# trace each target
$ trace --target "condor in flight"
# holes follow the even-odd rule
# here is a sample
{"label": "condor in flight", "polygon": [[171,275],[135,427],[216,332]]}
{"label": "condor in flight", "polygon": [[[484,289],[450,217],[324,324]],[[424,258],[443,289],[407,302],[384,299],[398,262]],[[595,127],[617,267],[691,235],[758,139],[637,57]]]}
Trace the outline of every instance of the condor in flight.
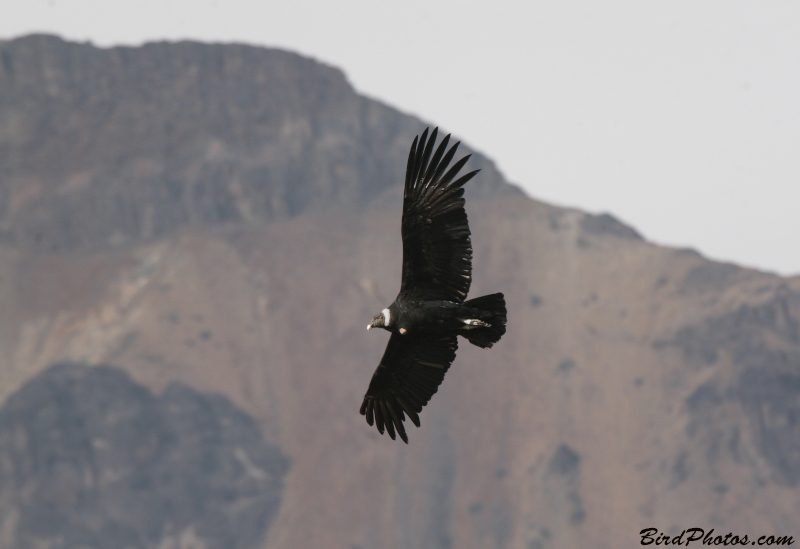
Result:
{"label": "condor in flight", "polygon": [[386,429],[393,440],[396,432],[408,444],[404,423],[407,414],[418,428],[420,424],[418,415],[438,388],[455,357],[459,334],[478,347],[489,348],[506,332],[506,309],[503,293],[497,293],[465,301],[471,284],[472,252],[467,216],[464,208],[463,187],[479,170],[454,179],[470,157],[461,158],[448,170],[459,143],[447,150],[450,136],[445,137],[434,152],[438,128],[428,137],[428,129],[414,139],[409,155],[406,173],[402,222],[403,260],[401,289],[395,301],[373,318],[367,329],[382,327],[392,333],[381,362],[374,373],[360,409],[370,426],[375,424],[382,435]]}

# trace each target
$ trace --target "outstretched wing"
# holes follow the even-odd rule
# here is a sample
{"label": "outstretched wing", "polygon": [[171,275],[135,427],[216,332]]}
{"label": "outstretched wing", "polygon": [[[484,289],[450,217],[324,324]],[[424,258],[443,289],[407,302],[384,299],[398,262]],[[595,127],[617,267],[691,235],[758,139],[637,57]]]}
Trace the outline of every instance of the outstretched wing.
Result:
{"label": "outstretched wing", "polygon": [[403,424],[406,413],[416,426],[420,426],[418,414],[436,392],[455,357],[457,346],[457,335],[419,335],[392,333],[383,357],[373,376],[359,412],[365,416],[370,426],[376,423],[380,433],[384,434],[384,428],[388,431],[391,438],[395,440],[395,429],[405,443],[409,443]]}
{"label": "outstretched wing", "polygon": [[446,136],[433,153],[438,128],[435,128],[429,138],[427,128],[419,139],[415,138],[409,154],[405,183],[402,229],[403,247],[403,267],[401,293],[429,300],[444,300],[464,302],[471,284],[472,252],[467,216],[464,208],[463,187],[479,170],[473,171],[453,181],[470,156],[466,156],[447,169],[455,154],[459,143],[454,144],[445,154],[450,137]]}

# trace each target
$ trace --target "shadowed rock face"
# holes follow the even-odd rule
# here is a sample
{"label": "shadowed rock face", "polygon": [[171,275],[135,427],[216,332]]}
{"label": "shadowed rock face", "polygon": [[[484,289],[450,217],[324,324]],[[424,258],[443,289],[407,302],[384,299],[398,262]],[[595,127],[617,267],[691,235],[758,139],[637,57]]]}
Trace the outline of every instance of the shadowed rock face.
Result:
{"label": "shadowed rock face", "polygon": [[[761,454],[770,467],[770,480],[794,487],[800,480],[800,317],[800,294],[782,285],[770,298],[756,306],[742,305],[733,311],[709,318],[700,324],[681,327],[672,341],[657,341],[655,347],[675,346],[680,349],[686,365],[694,369],[708,369],[726,358],[733,365],[731,381],[722,381],[718,375],[697,388],[686,400],[687,408],[695,418],[690,427],[691,436],[696,436],[695,429],[697,424],[715,425],[715,435],[703,434],[703,445],[708,445],[707,459],[714,461],[723,453],[729,453],[739,459],[738,450],[742,429],[751,428]],[[739,404],[744,412],[748,426],[741,425],[741,417],[724,415],[721,411],[731,402]],[[717,273],[723,273],[726,281],[734,266],[727,265]],[[695,278],[696,268],[688,272],[687,278]],[[720,429],[727,430],[727,436],[720,438]]]}
{"label": "shadowed rock face", "polygon": [[159,396],[131,380],[125,372],[104,365],[93,368],[62,363],[43,372],[10,397],[0,410],[0,523],[5,524],[3,547],[32,547],[112,549],[157,547],[172,542],[179,548],[192,539],[206,549],[250,548],[259,546],[280,505],[286,462],[278,448],[265,442],[254,420],[221,395],[203,395],[180,383],[173,383]]}
{"label": "shadowed rock face", "polygon": [[[149,44],[140,48],[101,49],[40,35],[0,43],[0,235],[5,241],[44,250],[108,247],[158,237],[180,227],[275,220],[295,216],[309,209],[334,205],[353,211],[401,179],[410,138],[424,127],[419,121],[354,93],[341,71],[289,52],[238,45],[213,45],[189,42]],[[503,180],[492,164],[479,155],[473,163],[485,170],[477,189],[498,191]]]}

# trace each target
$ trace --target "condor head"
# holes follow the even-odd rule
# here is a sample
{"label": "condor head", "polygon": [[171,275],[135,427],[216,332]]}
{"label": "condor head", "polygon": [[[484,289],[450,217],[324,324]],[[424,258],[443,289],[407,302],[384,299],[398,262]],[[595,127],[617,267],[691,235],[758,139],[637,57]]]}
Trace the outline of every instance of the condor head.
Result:
{"label": "condor head", "polygon": [[388,330],[391,324],[391,314],[388,308],[384,309],[372,319],[371,323],[367,326],[367,330],[374,328],[383,328]]}

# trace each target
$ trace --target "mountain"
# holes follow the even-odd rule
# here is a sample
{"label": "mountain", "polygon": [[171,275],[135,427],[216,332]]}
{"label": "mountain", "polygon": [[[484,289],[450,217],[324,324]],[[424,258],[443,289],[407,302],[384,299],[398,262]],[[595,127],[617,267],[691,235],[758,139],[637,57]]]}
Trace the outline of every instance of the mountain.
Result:
{"label": "mountain", "polygon": [[259,543],[279,508],[286,462],[278,450],[264,442],[257,423],[221,395],[202,395],[181,383],[171,383],[159,397],[132,381],[123,371],[102,365],[93,367],[58,363],[33,379],[9,399],[0,413],[0,461],[3,481],[0,485],[0,501],[4,501],[2,523],[16,525],[8,545],[113,548],[154,546],[166,540],[179,543],[200,539],[206,547],[220,549],[251,547]]}
{"label": "mountain", "polygon": [[[149,44],[139,48],[102,49],[66,42],[51,36],[32,36],[2,43],[0,82],[0,167],[3,186],[0,198],[0,235],[5,242],[42,250],[96,249],[160,237],[178,229],[228,223],[254,223],[291,218],[304,212],[333,205],[356,211],[397,182],[397,165],[404,165],[408,149],[407,137],[418,129],[419,122],[379,103],[355,94],[341,71],[288,52],[237,45],[210,45],[190,42]],[[486,172],[477,188],[486,191],[506,187],[493,164],[478,154],[474,163]]]}
{"label": "mountain", "polygon": [[[182,43],[103,49],[46,36],[29,36],[0,43],[0,469],[0,544],[4,547],[102,547],[109,523],[126,526],[116,546],[173,548],[216,547],[225,538],[237,547],[446,548],[611,548],[640,546],[640,530],[653,527],[676,536],[689,527],[742,536],[794,535],[800,501],[800,280],[711,261],[692,251],[656,246],[610,215],[593,215],[532,200],[507,183],[488,158],[476,153],[467,168],[481,167],[467,201],[475,251],[473,296],[503,290],[509,307],[508,333],[490,352],[462,344],[456,361],[404,446],[369,428],[357,410],[387,338],[363,328],[399,289],[401,184],[409,141],[428,124],[355,93],[340,71],[289,52],[237,45]],[[200,512],[176,511],[183,519],[163,519],[169,486],[116,487],[114,471],[137,471],[137,453],[194,487]],[[203,448],[226,467],[208,482],[191,472],[193,448]],[[114,427],[102,395],[119,395],[139,427]],[[179,422],[181,402],[204,402],[209,415],[197,427]],[[217,424],[232,432],[208,447],[190,441]],[[41,388],[87,401],[81,405],[52,405]],[[221,537],[238,516],[266,518],[241,526],[241,536]],[[112,450],[54,442],[49,438],[105,441]],[[29,510],[44,509],[60,518],[49,532],[34,527],[50,523]],[[118,520],[108,502],[126,497],[122,510],[139,518]],[[76,493],[99,502],[74,508]],[[43,489],[51,478],[65,479],[65,488]],[[213,514],[229,521],[201,528]]]}

